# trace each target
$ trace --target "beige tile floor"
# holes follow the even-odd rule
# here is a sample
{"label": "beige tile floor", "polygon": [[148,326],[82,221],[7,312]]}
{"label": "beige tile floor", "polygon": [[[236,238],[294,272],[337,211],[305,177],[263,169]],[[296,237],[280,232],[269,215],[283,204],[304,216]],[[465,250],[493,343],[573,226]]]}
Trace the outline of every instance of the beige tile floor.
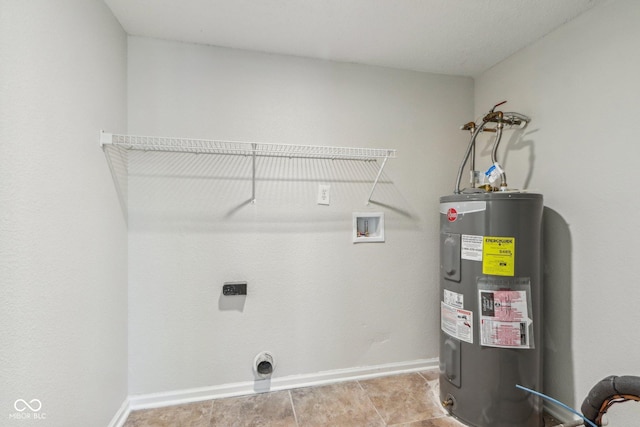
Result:
{"label": "beige tile floor", "polygon": [[420,372],[338,383],[329,385],[272,392],[247,396],[212,400],[184,405],[132,411],[123,427],[203,427],[207,426],[240,427],[324,427],[328,426],[397,427],[459,427],[464,425],[447,415],[439,404],[437,371]]}

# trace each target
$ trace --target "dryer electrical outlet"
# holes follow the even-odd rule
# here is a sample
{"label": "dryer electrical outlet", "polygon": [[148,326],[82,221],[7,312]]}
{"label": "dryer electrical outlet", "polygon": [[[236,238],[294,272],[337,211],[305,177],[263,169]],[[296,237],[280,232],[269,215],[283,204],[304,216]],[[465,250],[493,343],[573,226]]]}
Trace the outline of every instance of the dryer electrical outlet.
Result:
{"label": "dryer electrical outlet", "polygon": [[223,285],[223,296],[243,295],[247,295],[247,282],[225,282]]}

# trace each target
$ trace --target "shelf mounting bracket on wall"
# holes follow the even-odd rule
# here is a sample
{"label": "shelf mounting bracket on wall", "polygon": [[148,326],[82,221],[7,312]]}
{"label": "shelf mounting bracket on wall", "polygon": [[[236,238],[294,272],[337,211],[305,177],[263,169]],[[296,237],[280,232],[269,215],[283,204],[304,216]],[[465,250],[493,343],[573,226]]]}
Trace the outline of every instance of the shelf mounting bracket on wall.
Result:
{"label": "shelf mounting bracket on wall", "polygon": [[100,135],[100,144],[106,156],[109,167],[113,176],[121,205],[126,217],[127,209],[127,183],[128,161],[127,152],[131,150],[221,155],[252,156],[252,189],[251,202],[256,203],[256,157],[277,157],[346,160],[373,161],[382,160],[367,201],[369,203],[388,159],[396,157],[396,149],[341,147],[248,142],[161,137],[124,135],[108,133],[102,131]]}
{"label": "shelf mounting bracket on wall", "polygon": [[256,179],[256,154],[257,144],[253,143],[252,146],[252,190],[251,203],[255,204],[256,200],[256,193],[255,189],[256,187],[255,183]]}

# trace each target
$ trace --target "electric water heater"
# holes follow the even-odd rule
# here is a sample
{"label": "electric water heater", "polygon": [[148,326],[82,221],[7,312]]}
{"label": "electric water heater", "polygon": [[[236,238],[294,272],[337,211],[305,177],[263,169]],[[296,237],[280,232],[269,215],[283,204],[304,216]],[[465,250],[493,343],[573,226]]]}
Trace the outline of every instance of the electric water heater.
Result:
{"label": "electric water heater", "polygon": [[[440,296],[441,322],[440,353],[440,395],[442,403],[452,416],[473,427],[543,427],[543,411],[541,398],[521,389],[517,385],[542,392],[542,225],[543,195],[510,189],[506,185],[506,174],[494,156],[504,127],[527,125],[529,118],[517,113],[494,112],[495,106],[479,124],[469,123],[462,128],[472,132],[471,141],[459,170],[454,194],[440,198]],[[484,175],[476,171],[472,160],[470,187],[460,191],[462,171],[471,153],[475,153],[475,139],[481,131],[496,133],[491,166]],[[496,123],[494,129],[487,129],[486,125]]]}
{"label": "electric water heater", "polygon": [[542,196],[538,194],[493,192],[491,193],[451,195],[440,198],[441,318],[440,363],[440,393],[442,401],[452,415],[473,426],[482,427],[541,427],[543,422],[540,398],[516,388],[516,384],[535,390],[542,390],[542,318],[541,227],[543,207]]}

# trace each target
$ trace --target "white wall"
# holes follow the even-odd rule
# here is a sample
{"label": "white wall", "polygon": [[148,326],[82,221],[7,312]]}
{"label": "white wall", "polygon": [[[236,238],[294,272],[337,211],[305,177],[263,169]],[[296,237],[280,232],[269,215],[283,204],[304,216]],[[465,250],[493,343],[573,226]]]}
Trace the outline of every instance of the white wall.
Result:
{"label": "white wall", "polygon": [[[533,120],[523,140],[511,141],[505,136],[501,157],[513,187],[528,187],[544,193],[546,206],[547,268],[545,387],[547,393],[579,408],[589,389],[606,375],[640,375],[640,342],[638,335],[640,289],[635,272],[640,228],[636,213],[640,207],[637,196],[636,173],[640,148],[636,124],[640,110],[640,58],[637,54],[637,43],[640,38],[640,3],[632,0],[618,0],[595,8],[476,78],[475,97],[476,116],[486,112],[493,104],[504,99],[509,101],[505,109],[531,115]],[[637,405],[627,404],[612,408],[612,413],[628,410],[636,411],[625,419],[611,420],[611,425],[636,425],[639,414]]]}
{"label": "white wall", "polygon": [[[31,1],[10,0],[0,2],[0,283],[1,290],[0,307],[0,421],[1,425],[106,426],[127,398],[126,228],[104,157],[98,144],[99,129],[104,128],[126,131],[126,36],[103,2],[95,0]],[[42,407],[36,412],[14,410],[17,399],[40,400]],[[31,418],[15,420],[15,413]]]}
{"label": "white wall", "polygon": [[[390,160],[370,206],[365,204],[376,170],[375,165],[356,162],[258,158],[256,204],[247,203],[251,193],[251,158],[156,154],[130,157],[129,191],[129,307],[130,393],[137,394],[252,381],[252,360],[261,349],[275,354],[277,377],[438,357],[438,196],[452,192],[458,162],[467,138],[457,127],[472,117],[472,79],[279,56],[129,37],[129,133],[134,134],[318,145],[397,148],[399,158]],[[354,245],[351,240],[352,211],[383,211],[386,215],[386,243]],[[220,296],[223,281],[247,280],[249,292],[247,299]],[[317,188],[322,181],[331,184],[331,206],[316,205]]]}

